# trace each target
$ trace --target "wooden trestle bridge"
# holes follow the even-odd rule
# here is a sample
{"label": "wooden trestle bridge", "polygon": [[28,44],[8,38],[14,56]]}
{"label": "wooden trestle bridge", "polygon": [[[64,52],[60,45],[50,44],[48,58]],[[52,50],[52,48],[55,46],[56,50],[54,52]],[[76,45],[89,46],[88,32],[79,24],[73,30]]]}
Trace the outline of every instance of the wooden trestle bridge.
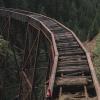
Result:
{"label": "wooden trestle bridge", "polygon": [[91,59],[89,54],[75,34],[69,29],[57,21],[55,20],[40,14],[35,13],[22,10],[15,9],[9,8],[0,8],[0,27],[3,31],[2,35],[3,35],[5,39],[10,41],[11,44],[17,48],[20,48],[19,53],[21,54],[22,60],[21,64],[19,65],[20,85],[19,92],[17,100],[100,100],[100,92],[99,83],[98,83]]}

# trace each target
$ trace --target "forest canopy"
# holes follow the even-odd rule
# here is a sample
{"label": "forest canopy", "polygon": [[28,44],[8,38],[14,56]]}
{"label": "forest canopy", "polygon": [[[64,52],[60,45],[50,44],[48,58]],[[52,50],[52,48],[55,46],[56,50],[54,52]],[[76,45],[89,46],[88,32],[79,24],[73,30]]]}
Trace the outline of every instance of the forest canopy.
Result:
{"label": "forest canopy", "polygon": [[0,5],[1,7],[16,8],[23,9],[36,12],[41,13],[54,18],[58,20],[64,24],[65,25],[72,29],[82,41],[86,40],[90,40],[99,32],[100,26],[100,0],[0,0]]}

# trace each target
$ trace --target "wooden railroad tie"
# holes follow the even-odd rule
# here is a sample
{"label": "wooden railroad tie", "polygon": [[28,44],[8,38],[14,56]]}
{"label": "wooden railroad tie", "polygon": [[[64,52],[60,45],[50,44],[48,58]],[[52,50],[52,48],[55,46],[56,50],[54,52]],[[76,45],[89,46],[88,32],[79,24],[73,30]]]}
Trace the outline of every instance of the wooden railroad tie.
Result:
{"label": "wooden railroad tie", "polygon": [[58,86],[65,85],[67,86],[72,85],[87,85],[88,83],[87,78],[83,77],[60,77],[62,78],[58,78],[56,81],[56,85]]}

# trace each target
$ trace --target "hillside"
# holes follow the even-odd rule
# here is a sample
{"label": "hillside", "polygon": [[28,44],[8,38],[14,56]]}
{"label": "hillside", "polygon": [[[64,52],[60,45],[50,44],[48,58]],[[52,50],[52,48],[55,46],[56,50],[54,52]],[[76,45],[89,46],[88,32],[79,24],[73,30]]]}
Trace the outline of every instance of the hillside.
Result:
{"label": "hillside", "polygon": [[99,80],[100,83],[100,32],[93,40],[89,42],[85,42],[84,45],[90,53],[93,61],[94,63],[95,68],[96,70],[97,76]]}
{"label": "hillside", "polygon": [[100,33],[99,33],[96,39],[96,45],[94,49],[94,53],[93,51],[94,55],[94,60],[93,58],[94,62],[94,63],[96,67],[97,76],[100,82]]}

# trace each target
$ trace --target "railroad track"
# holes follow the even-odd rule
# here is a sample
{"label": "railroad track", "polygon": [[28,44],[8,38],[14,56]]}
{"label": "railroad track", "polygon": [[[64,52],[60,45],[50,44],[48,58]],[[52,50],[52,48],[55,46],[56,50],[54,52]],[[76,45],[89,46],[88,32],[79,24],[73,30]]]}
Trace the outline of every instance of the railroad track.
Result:
{"label": "railroad track", "polygon": [[[25,18],[24,20],[30,21],[28,22],[36,28],[43,31],[44,32],[46,37],[51,43],[53,47],[52,48],[51,53],[52,51],[51,55],[53,59],[53,64],[51,64],[48,81],[46,85],[45,95],[45,99],[41,97],[41,100],[49,99],[54,100],[100,100],[99,90],[100,92],[99,86],[91,60],[89,54],[83,46],[82,44],[77,37],[71,30],[67,28],[63,25],[55,20],[48,17],[44,16],[40,14],[30,12],[22,10],[15,9],[9,8],[10,9],[1,8],[0,11],[0,15],[2,15],[4,11],[5,12],[4,14],[8,12],[9,13],[13,14],[16,19],[20,19],[16,17],[17,14],[22,16],[26,16],[26,20]],[[47,66],[47,62],[43,63],[44,61],[45,60],[40,60],[41,64],[37,66],[39,66],[40,67],[44,65]],[[45,54],[42,52],[40,56],[40,59],[42,59],[42,55]],[[37,87],[38,87],[38,85],[34,86]],[[40,100],[40,98],[36,99],[39,100]],[[44,67],[43,71],[45,69]],[[34,70],[37,71],[39,70]]]}

